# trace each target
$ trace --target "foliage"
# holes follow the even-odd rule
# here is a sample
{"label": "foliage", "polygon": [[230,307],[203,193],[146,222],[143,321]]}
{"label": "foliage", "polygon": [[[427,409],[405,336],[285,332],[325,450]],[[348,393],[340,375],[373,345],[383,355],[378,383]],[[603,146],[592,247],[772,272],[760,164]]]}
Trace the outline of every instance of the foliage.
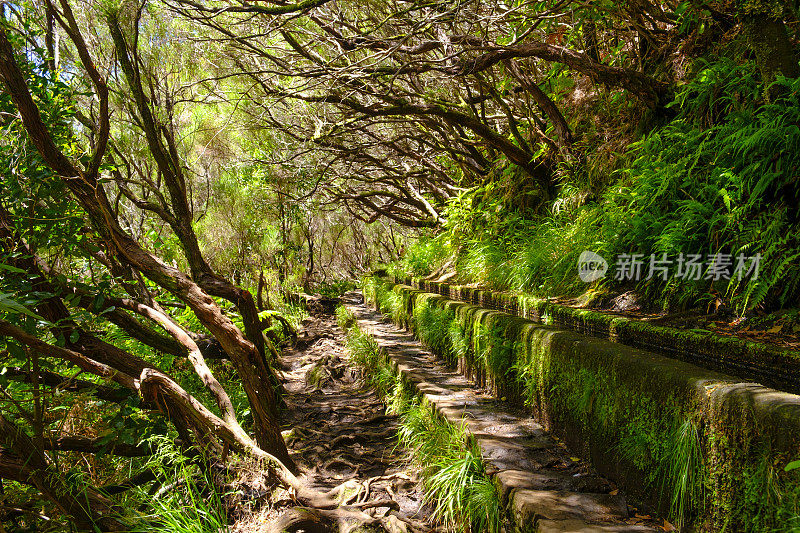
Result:
{"label": "foliage", "polygon": [[[619,443],[620,455],[646,472],[648,484],[655,489],[660,490],[663,498],[669,502],[670,517],[681,527],[702,514],[705,499],[704,490],[707,480],[707,471],[704,461],[700,438],[695,422],[689,418],[681,423],[677,422],[661,450],[655,452],[642,448],[650,445],[644,435],[631,433]],[[650,462],[654,462],[658,465],[656,469],[648,470]]]}
{"label": "foliage", "polygon": [[416,333],[422,342],[437,353],[442,354],[449,362],[453,362],[449,331],[454,317],[448,310],[432,304],[426,299],[421,299],[414,307],[414,328]]}
{"label": "foliage", "polygon": [[315,292],[323,297],[334,298],[341,296],[348,291],[352,291],[355,287],[355,283],[349,280],[341,279],[342,280],[320,282],[315,288]]}
{"label": "foliage", "polygon": [[697,427],[693,421],[688,419],[679,426],[675,434],[672,457],[669,465],[670,469],[668,477],[671,481],[673,492],[670,502],[671,515],[676,517],[679,525],[684,525],[690,510],[701,510],[704,499],[703,491],[705,466]]}
{"label": "foliage", "polygon": [[158,452],[150,458],[146,466],[154,471],[156,478],[163,481],[164,488],[154,497],[142,488],[133,497],[146,507],[145,519],[151,523],[134,531],[153,531],[153,525],[157,525],[159,531],[174,533],[215,533],[228,530],[228,517],[223,499],[225,495],[217,491],[217,484],[209,472],[205,471],[197,464],[187,459],[175,446],[174,441],[164,438],[149,439]]}
{"label": "foliage", "polygon": [[[348,330],[346,345],[352,361],[358,366],[364,369],[368,376],[374,376],[375,371],[379,368],[382,356],[380,348],[375,339],[370,335],[362,331],[355,325]],[[373,377],[368,377],[368,379],[373,379]]]}
{"label": "foliage", "polygon": [[[464,424],[454,425],[437,415],[426,401],[419,401],[408,388],[401,376],[392,369],[372,336],[361,331],[353,322],[347,331],[347,344],[351,360],[362,369],[366,383],[377,390],[387,405],[387,410],[400,416],[401,424],[398,434],[399,443],[408,451],[409,456],[422,470],[426,493],[426,501],[432,504],[434,518],[446,528],[455,531],[468,526],[471,531],[496,533],[500,531],[500,504],[496,488],[485,472],[479,447],[469,434]],[[336,312],[340,325],[349,323],[352,315],[345,310]]]}
{"label": "foliage", "polygon": [[740,508],[734,509],[734,514],[744,517],[748,522],[748,530],[754,532],[767,531],[771,532],[786,531],[793,533],[800,531],[800,489],[797,484],[799,478],[796,471],[788,475],[779,475],[778,469],[769,459],[766,454],[760,463],[749,469],[743,477],[744,481],[744,497]]}
{"label": "foliage", "polygon": [[469,524],[472,531],[500,532],[500,509],[496,487],[485,473],[479,446],[470,436],[464,425],[454,425],[440,418],[425,401],[412,404],[402,417],[402,423],[399,433],[399,443],[408,450],[414,462],[421,467],[426,489],[426,497],[434,506],[434,516],[446,527],[457,531],[459,524]]}
{"label": "foliage", "polygon": [[[665,307],[698,305],[713,297],[727,297],[740,313],[758,306],[780,307],[795,300],[800,287],[798,228],[795,169],[800,165],[799,80],[780,78],[775,82],[781,96],[770,102],[763,102],[756,67],[750,63],[738,64],[724,57],[711,61],[697,60],[697,74],[681,87],[670,106],[678,116],[631,146],[623,157],[630,162],[594,201],[587,201],[593,194],[565,183],[549,214],[523,222],[518,211],[510,209],[495,192],[495,208],[486,209],[487,192],[477,188],[450,202],[447,233],[437,239],[459,242],[457,267],[462,280],[500,289],[512,289],[542,296],[580,293],[589,288],[601,291],[622,285],[621,281],[604,279],[587,286],[575,275],[578,256],[584,250],[593,251],[608,259],[614,276],[614,258],[620,254],[666,255],[674,261],[680,254],[727,255],[732,263],[728,272],[734,272],[738,255],[761,256],[759,276],[713,280],[702,273],[699,279],[643,279],[637,285],[652,303]],[[499,213],[498,220],[475,220],[490,213]],[[647,275],[648,264],[643,265],[643,278]]]}
{"label": "foliage", "polygon": [[[175,436],[174,417],[136,399],[143,369],[166,374],[182,392],[221,415],[206,372],[150,313],[153,309],[205,346],[225,346],[232,361],[207,361],[248,432],[257,432],[272,403],[255,385],[275,376],[252,361],[262,335],[244,321],[257,313],[249,293],[257,294],[267,337],[279,343],[308,316],[280,295],[301,287],[333,298],[354,287],[351,281],[381,264],[400,277],[457,274],[462,282],[547,296],[636,289],[660,309],[718,304],[741,312],[786,307],[800,296],[798,173],[800,153],[800,81],[769,74],[794,68],[796,12],[776,0],[748,0],[741,4],[682,2],[627,6],[612,2],[413,2],[401,9],[389,2],[299,2],[218,10],[193,3],[46,2],[26,0],[3,5],[3,89],[0,99],[0,318],[37,340],[0,339],[3,416],[37,439],[47,431],[128,444]],[[495,374],[540,379],[539,369],[512,363],[521,346],[505,340],[510,327],[456,313],[366,281],[363,295],[449,360],[484,365]],[[584,249],[606,256],[692,253],[761,256],[759,278],[582,283],[575,274],[575,261]],[[635,462],[653,464],[674,456],[674,470],[659,471],[674,492],[672,513],[682,518],[698,499],[693,425],[670,430],[628,413],[633,421],[620,440]],[[476,450],[466,446],[428,479],[443,521],[485,527],[479,506],[494,510]],[[174,464],[164,477],[189,480],[186,498],[158,498],[161,527],[182,530],[193,520],[224,529],[224,517],[195,466]],[[384,365],[378,344],[353,330],[354,317],[339,313],[354,359],[396,412],[405,412],[410,401],[404,384]],[[45,454],[57,474],[88,485],[115,483],[142,469],[141,460],[108,456]],[[575,372],[562,405],[576,415],[613,407],[597,398],[604,379]],[[748,42],[755,20],[766,18],[788,49],[768,58],[785,64],[777,69],[761,60],[767,53]],[[775,503],[771,467],[754,473],[747,504]],[[32,377],[36,366],[62,384],[52,386]],[[25,503],[31,496],[15,484],[8,492]],[[68,350],[39,355],[40,342]],[[775,518],[758,515],[758,527],[771,528]],[[463,494],[453,487],[464,481],[472,488]],[[194,435],[219,436],[193,426]],[[101,401],[96,392],[121,396]],[[525,381],[531,395],[543,390]],[[29,92],[36,109],[23,105]]]}
{"label": "foliage", "polygon": [[[690,527],[706,522],[721,530],[765,531],[792,530],[798,525],[798,461],[790,461],[764,441],[772,439],[773,445],[784,440],[781,434],[765,435],[759,427],[748,406],[744,408],[746,419],[740,419],[735,395],[709,403],[705,392],[698,397],[694,382],[672,368],[654,373],[649,363],[626,365],[614,355],[615,348],[606,342],[585,339],[578,344],[567,334],[529,323],[521,325],[518,318],[463,304],[454,304],[438,296],[406,288],[402,290],[413,304],[413,327],[420,338],[426,337],[438,356],[445,357],[455,344],[442,344],[441,335],[452,335],[464,347],[465,371],[477,377],[494,374],[499,377],[498,397],[506,394],[524,403],[535,414],[545,414],[554,428],[568,428],[618,460],[623,470],[640,476],[654,502],[659,502],[670,521]],[[451,313],[449,327],[443,329],[429,318],[436,315],[428,307]],[[376,292],[393,291],[393,283],[374,283]],[[499,350],[496,363],[492,363],[491,349]],[[744,479],[740,473],[744,468],[748,472]]]}
{"label": "foliage", "polygon": [[446,262],[450,255],[447,243],[446,236],[429,237],[423,234],[416,239],[410,242],[401,259],[393,263],[390,267],[391,273],[402,277],[409,276],[419,277],[429,275],[438,269]]}
{"label": "foliage", "polygon": [[336,308],[336,313],[337,323],[341,329],[347,333],[355,324],[355,315],[346,307],[341,305]]}

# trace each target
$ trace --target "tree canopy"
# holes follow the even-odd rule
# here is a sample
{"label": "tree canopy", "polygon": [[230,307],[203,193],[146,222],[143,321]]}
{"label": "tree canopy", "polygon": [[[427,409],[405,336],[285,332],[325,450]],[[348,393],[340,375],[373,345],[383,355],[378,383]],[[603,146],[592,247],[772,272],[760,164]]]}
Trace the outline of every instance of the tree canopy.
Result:
{"label": "tree canopy", "polygon": [[[586,288],[573,268],[581,251],[651,255],[687,253],[760,256],[761,277],[687,280],[646,279],[635,287],[652,305],[666,309],[721,306],[740,314],[790,305],[800,294],[798,226],[798,173],[800,136],[797,4],[772,1],[547,1],[327,0],[229,2],[225,0],[29,0],[4,4],[0,30],[0,168],[0,392],[0,478],[17,482],[20,497],[36,499],[82,529],[127,530],[138,517],[100,487],[143,474],[153,436],[168,436],[186,457],[225,457],[231,451],[262,461],[303,503],[323,509],[335,508],[337,494],[315,492],[300,484],[280,431],[281,385],[275,370],[281,345],[302,318],[287,294],[300,290],[335,295],[373,268],[389,267],[401,275],[457,275],[465,281],[547,296],[581,294]],[[97,456],[95,467],[69,475],[58,454]],[[599,292],[631,288],[621,280],[592,285]],[[85,425],[65,429],[80,409]]]}

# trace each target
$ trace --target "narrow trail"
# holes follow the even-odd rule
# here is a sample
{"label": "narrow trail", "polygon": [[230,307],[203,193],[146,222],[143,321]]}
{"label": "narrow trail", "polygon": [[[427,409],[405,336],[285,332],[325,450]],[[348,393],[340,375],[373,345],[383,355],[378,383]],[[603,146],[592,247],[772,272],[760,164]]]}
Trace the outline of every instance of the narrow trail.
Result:
{"label": "narrow trail", "polygon": [[[374,391],[364,387],[356,370],[348,364],[344,334],[330,315],[321,315],[311,319],[299,333],[295,346],[284,351],[282,358],[284,384],[288,409],[284,428],[290,431],[286,439],[292,456],[313,488],[329,489],[346,482],[353,485],[354,502],[373,500],[390,500],[398,504],[392,512],[402,517],[403,521],[388,521],[397,525],[396,531],[435,531],[428,523],[429,510],[424,506],[421,484],[397,445],[398,418],[385,413],[384,405]],[[391,512],[387,506],[369,510],[378,517]],[[419,527],[408,527],[409,522]]]}
{"label": "narrow trail", "polygon": [[[598,475],[591,466],[575,458],[569,450],[525,413],[489,396],[428,351],[415,338],[363,304],[346,303],[355,314],[360,328],[374,337],[395,366],[440,413],[454,423],[464,423],[480,445],[487,470],[501,491],[501,504],[508,507],[506,530],[557,533],[606,533],[670,531],[672,527],[637,512],[611,482]],[[385,406],[376,392],[364,386],[357,370],[349,364],[344,335],[331,315],[320,315],[309,320],[298,336],[296,344],[282,354],[282,375],[288,404],[284,429],[290,452],[310,486],[323,491],[347,483],[346,503],[384,501],[388,505],[368,510],[374,517],[398,516],[388,520],[390,533],[441,531],[430,522],[431,508],[423,504],[422,484],[397,445],[398,417],[385,413]],[[279,506],[266,520],[275,519],[282,511]]]}
{"label": "narrow trail", "polygon": [[348,304],[360,328],[373,336],[396,368],[445,418],[456,423],[463,421],[480,446],[487,471],[501,490],[501,504],[508,507],[514,530],[548,533],[605,533],[673,531],[671,524],[638,512],[611,482],[602,477],[588,464],[578,459],[559,441],[526,413],[490,396],[426,349],[412,334],[397,327],[381,315],[362,304]]}

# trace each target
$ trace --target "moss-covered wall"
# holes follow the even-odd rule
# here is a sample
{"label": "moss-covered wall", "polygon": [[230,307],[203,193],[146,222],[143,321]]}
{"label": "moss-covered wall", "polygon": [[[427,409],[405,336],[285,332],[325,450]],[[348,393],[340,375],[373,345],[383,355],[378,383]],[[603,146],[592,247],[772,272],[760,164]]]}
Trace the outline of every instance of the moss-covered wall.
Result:
{"label": "moss-covered wall", "polygon": [[738,338],[652,325],[642,321],[584,309],[576,309],[522,294],[497,292],[475,288],[414,278],[406,278],[402,280],[394,280],[418,289],[487,308],[502,311],[538,322],[561,327],[669,356],[711,369],[732,374],[782,390],[800,395],[800,352],[764,344],[751,342]]}
{"label": "moss-covered wall", "polygon": [[[800,470],[785,472],[783,467],[800,456],[800,397],[770,389],[683,362],[621,344],[555,328],[512,315],[373,278],[364,289],[367,300],[398,323],[413,330],[423,342],[481,386],[485,386],[497,396],[527,406],[542,423],[565,439],[576,452],[590,458],[601,472],[618,482],[628,493],[656,505],[674,521],[690,525],[690,529],[709,531],[787,531],[800,526]],[[479,303],[487,299],[485,291],[473,291],[466,300]]]}

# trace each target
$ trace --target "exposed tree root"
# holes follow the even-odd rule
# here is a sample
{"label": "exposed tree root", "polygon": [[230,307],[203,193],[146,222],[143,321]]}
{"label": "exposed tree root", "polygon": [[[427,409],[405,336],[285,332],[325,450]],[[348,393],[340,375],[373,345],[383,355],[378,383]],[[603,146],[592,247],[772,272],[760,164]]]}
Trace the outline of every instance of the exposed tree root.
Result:
{"label": "exposed tree root", "polygon": [[[391,533],[407,533],[433,530],[425,522],[426,510],[422,508],[422,492],[413,474],[405,472],[406,462],[395,453],[396,418],[385,413],[383,404],[374,392],[365,390],[346,365],[341,334],[331,334],[335,329],[331,320],[322,318],[313,321],[301,335],[306,340],[300,349],[289,350],[283,360],[291,429],[286,439],[303,475],[290,478],[272,459],[264,464],[275,471],[281,485],[289,488],[285,498],[271,502],[268,531],[311,531],[344,533],[358,530],[385,531]],[[322,381],[306,379],[313,369],[315,376],[326,376]]]}

